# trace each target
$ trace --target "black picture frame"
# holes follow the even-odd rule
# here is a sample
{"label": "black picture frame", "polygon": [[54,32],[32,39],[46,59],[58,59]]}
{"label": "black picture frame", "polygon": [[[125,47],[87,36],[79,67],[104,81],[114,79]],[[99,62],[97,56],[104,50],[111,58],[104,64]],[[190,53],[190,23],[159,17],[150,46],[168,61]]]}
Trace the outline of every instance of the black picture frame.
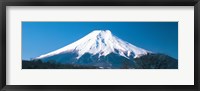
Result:
{"label": "black picture frame", "polygon": [[[200,37],[197,36],[200,35],[200,5],[200,0],[0,0],[0,21],[1,19],[0,26],[0,56],[0,89],[3,91],[23,91],[32,90],[30,91],[39,90],[48,90],[46,91],[53,90],[58,91],[67,90],[71,91],[94,90],[113,90],[120,91],[118,90],[129,91],[198,91],[200,83],[199,85],[200,79],[199,81],[200,71],[200,64],[198,54],[199,48],[198,46],[200,42],[198,42]],[[194,85],[6,85],[6,6],[194,6],[194,57]]]}

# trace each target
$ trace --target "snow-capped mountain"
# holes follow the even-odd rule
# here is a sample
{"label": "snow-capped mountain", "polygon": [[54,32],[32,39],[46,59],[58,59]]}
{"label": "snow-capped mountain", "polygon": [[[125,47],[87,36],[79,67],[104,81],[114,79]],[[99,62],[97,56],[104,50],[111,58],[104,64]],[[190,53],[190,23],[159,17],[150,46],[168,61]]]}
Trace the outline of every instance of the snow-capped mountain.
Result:
{"label": "snow-capped mountain", "polygon": [[112,34],[110,30],[95,30],[84,37],[75,42],[68,45],[64,47],[49,53],[42,55],[36,58],[39,59],[44,58],[55,55],[61,54],[67,52],[77,52],[78,56],[76,58],[78,59],[83,55],[86,53],[89,53],[93,55],[100,54],[97,56],[105,56],[111,53],[115,53],[120,55],[121,56],[128,58],[132,55],[134,55],[134,58],[136,58],[151,52],[135,46],[125,41],[124,41],[117,37]]}
{"label": "snow-capped mountain", "polygon": [[[101,68],[105,69],[109,68],[116,69],[149,69],[154,68],[152,69],[162,68],[166,69],[167,68],[177,69],[178,67],[178,61],[175,59],[167,55],[154,53],[138,47],[123,40],[119,38],[112,34],[110,30],[95,30],[90,33],[82,38],[74,42],[59,49],[46,54],[40,56],[34,59],[35,60],[40,60],[45,63],[52,63],[56,65],[62,64],[65,65],[61,67],[59,66],[55,66],[58,68],[88,68]],[[43,66],[40,67],[43,68]],[[30,64],[33,65],[35,64]]]}

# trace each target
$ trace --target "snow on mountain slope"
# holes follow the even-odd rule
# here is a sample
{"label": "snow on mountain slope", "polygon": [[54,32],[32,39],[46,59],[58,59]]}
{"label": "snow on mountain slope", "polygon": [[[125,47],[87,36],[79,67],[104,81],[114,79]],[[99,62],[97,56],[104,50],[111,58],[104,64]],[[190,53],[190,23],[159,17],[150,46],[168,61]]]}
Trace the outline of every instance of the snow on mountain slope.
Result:
{"label": "snow on mountain slope", "polygon": [[124,41],[117,37],[113,35],[112,35],[111,31],[107,30],[95,30],[77,41],[74,42],[64,47],[54,51],[40,56],[35,59],[39,59],[44,58],[51,56],[56,55],[67,52],[77,52],[78,56],[77,59],[78,59],[83,55],[86,53],[89,53],[95,55],[95,54],[99,54],[99,58],[101,56],[105,56],[111,53],[115,53],[120,55],[121,56],[128,58],[132,55],[134,55],[134,58],[136,58],[151,52],[135,46],[125,41]]}

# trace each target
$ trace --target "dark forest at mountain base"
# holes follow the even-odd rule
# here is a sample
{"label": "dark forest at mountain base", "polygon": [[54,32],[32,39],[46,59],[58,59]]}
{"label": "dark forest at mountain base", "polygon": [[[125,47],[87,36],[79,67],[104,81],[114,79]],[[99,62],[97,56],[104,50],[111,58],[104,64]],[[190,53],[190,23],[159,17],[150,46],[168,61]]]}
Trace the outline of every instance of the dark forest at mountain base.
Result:
{"label": "dark forest at mountain base", "polygon": [[[40,60],[30,60],[32,61],[27,60],[23,60],[22,63],[22,69],[178,69],[178,60],[166,55],[162,54],[147,54],[149,55],[145,55],[139,58],[135,58],[134,60],[126,60],[123,58],[119,58],[117,59],[119,60],[109,59],[113,61],[110,61],[112,65],[118,64],[122,65],[121,67],[117,66],[118,67],[107,66],[109,67],[103,67],[91,65],[81,65],[83,64],[81,61],[81,64],[76,63],[72,64],[68,63],[68,64],[57,63],[57,61],[55,60],[50,60],[46,62],[43,61],[39,59]],[[103,60],[108,62],[110,62],[107,60]],[[134,62],[132,63],[128,62],[130,61]],[[114,58],[118,58],[117,57],[114,57]],[[122,60],[124,61],[119,61]],[[112,62],[115,61],[114,63]],[[113,54],[112,56],[113,58]]]}
{"label": "dark forest at mountain base", "polygon": [[99,69],[97,67],[91,66],[82,66],[78,65],[66,64],[60,64],[48,62],[43,62],[40,60],[36,60],[38,61],[22,61],[22,69]]}

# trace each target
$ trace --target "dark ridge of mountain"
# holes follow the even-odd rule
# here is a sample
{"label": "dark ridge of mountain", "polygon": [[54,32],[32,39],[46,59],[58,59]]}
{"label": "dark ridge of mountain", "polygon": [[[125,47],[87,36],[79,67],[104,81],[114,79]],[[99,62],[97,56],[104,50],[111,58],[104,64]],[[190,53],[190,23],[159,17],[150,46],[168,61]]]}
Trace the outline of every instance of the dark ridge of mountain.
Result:
{"label": "dark ridge of mountain", "polygon": [[147,55],[142,56],[139,58],[135,58],[136,68],[137,69],[178,69],[178,60],[171,57],[167,55],[161,54],[149,54]]}

